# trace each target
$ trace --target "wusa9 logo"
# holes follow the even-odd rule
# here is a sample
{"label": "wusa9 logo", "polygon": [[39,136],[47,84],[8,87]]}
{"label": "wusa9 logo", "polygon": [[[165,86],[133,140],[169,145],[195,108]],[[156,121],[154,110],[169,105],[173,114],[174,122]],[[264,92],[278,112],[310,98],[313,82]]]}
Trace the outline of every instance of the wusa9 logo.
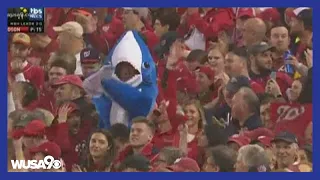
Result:
{"label": "wusa9 logo", "polygon": [[11,162],[13,169],[33,169],[31,170],[40,169],[60,169],[62,165],[61,161],[57,160],[56,160],[51,156],[47,156],[42,160],[22,160],[11,160]]}

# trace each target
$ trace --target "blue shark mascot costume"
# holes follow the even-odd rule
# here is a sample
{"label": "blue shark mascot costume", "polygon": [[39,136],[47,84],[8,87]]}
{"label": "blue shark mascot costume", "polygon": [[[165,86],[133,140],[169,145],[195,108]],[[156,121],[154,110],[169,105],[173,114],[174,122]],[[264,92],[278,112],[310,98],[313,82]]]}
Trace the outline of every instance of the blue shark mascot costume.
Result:
{"label": "blue shark mascot costume", "polygon": [[[139,33],[135,31],[127,31],[120,39],[109,54],[103,67],[96,73],[92,75],[84,81],[84,87],[88,94],[93,96],[92,100],[95,105],[100,118],[99,123],[99,128],[107,128],[116,123],[121,123],[130,127],[132,118],[139,116],[147,116],[154,106],[158,92],[157,86],[156,67],[148,48]],[[123,82],[116,72],[117,66],[124,62],[129,63],[134,68],[136,73],[130,79]]]}

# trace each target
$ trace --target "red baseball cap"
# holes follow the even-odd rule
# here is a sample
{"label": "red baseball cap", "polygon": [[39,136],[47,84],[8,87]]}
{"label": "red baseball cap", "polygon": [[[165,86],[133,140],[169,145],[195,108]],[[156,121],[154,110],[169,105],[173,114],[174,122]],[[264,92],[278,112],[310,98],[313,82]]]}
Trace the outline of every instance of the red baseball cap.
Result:
{"label": "red baseball cap", "polygon": [[275,23],[276,22],[280,21],[281,17],[280,13],[279,12],[276,8],[270,8],[268,9],[267,9],[261,12],[258,17],[265,21],[270,21]]}
{"label": "red baseball cap", "polygon": [[45,154],[46,155],[50,155],[54,157],[56,159],[60,159],[61,157],[61,149],[56,143],[48,141],[49,142],[45,142],[40,145],[40,146],[32,148],[29,150],[31,154],[33,154],[41,152]]}
{"label": "red baseball cap", "polygon": [[200,72],[201,72],[205,74],[211,81],[214,81],[215,74],[214,69],[213,71],[210,67],[206,66],[202,66],[200,67],[195,71]]}
{"label": "red baseball cap", "polygon": [[30,136],[40,136],[45,134],[46,125],[45,124],[42,120],[34,120],[29,123],[28,123],[24,129],[23,133],[25,134],[23,135]]}
{"label": "red baseball cap", "polygon": [[267,147],[271,147],[271,142],[273,138],[265,136],[259,136],[257,139],[257,141],[262,143],[263,145]]}
{"label": "red baseball cap", "polygon": [[177,159],[175,163],[167,168],[175,172],[200,172],[200,169],[196,161],[190,158],[185,157],[183,158]]}
{"label": "red baseball cap", "polygon": [[246,16],[250,18],[255,17],[256,14],[254,8],[240,8],[238,9],[237,18],[240,18]]}
{"label": "red baseball cap", "polygon": [[248,139],[248,137],[236,134],[232,136],[231,136],[228,141],[228,143],[233,142],[237,143],[240,147],[250,144],[250,140],[251,141],[249,137]]}
{"label": "red baseball cap", "polygon": [[83,89],[83,83],[80,77],[76,75],[65,75],[55,82],[52,86],[55,87],[66,84],[71,84],[76,86],[82,89]]}
{"label": "red baseball cap", "polygon": [[244,132],[244,135],[250,138],[250,139],[254,139],[252,140],[256,139],[261,136],[265,136],[273,138],[274,137],[274,133],[270,130],[266,128],[257,128],[257,129],[250,131]]}
{"label": "red baseball cap", "polygon": [[17,128],[19,129],[14,129],[12,132],[12,138],[15,139],[20,139],[24,134],[24,128]]}

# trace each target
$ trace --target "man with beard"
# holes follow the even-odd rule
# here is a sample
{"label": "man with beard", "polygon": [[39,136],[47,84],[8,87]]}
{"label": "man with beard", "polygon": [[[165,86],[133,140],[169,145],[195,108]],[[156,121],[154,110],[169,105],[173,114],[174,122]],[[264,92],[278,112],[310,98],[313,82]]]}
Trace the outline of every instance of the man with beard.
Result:
{"label": "man with beard", "polygon": [[230,50],[227,54],[225,58],[225,71],[230,77],[234,77],[236,78],[240,77],[245,78],[245,77],[249,79],[249,82],[251,87],[257,94],[262,93],[264,92],[264,88],[262,86],[255,82],[251,80],[249,76],[248,63],[248,56],[245,48],[241,47],[243,48],[234,48]]}
{"label": "man with beard", "polygon": [[291,87],[292,81],[292,80],[286,73],[282,72],[277,72],[272,70],[272,59],[271,55],[274,48],[266,43],[263,43],[265,42],[255,45],[254,45],[248,48],[248,53],[250,62],[249,73],[251,79],[265,88],[270,80],[270,79],[274,81],[273,83],[277,83],[279,85],[281,92],[280,96],[286,97],[286,90]]}

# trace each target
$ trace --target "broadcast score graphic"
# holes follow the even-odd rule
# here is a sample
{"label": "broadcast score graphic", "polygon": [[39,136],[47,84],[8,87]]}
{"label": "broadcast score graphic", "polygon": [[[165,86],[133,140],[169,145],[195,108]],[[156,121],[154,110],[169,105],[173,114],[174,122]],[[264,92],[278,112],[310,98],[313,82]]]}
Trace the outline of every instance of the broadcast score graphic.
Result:
{"label": "broadcast score graphic", "polygon": [[44,8],[34,8],[21,7],[17,8],[8,8],[7,14],[8,22],[8,32],[11,33],[16,33],[20,32],[27,33],[44,33],[44,26],[45,12]]}

